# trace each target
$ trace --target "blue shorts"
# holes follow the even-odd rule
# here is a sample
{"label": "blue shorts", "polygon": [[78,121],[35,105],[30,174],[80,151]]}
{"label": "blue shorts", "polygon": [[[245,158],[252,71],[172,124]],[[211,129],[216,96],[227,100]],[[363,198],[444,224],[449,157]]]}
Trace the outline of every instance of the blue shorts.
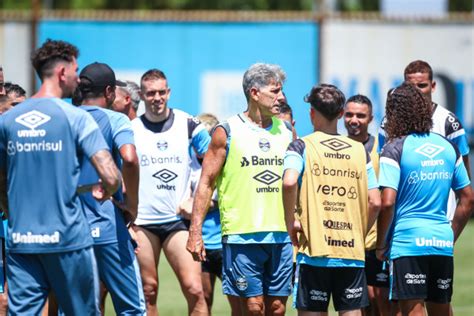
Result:
{"label": "blue shorts", "polygon": [[53,291],[59,306],[68,315],[99,315],[98,299],[99,295],[99,281],[95,259],[92,247],[88,247],[80,250],[57,253],[43,254],[29,254],[7,253],[7,278],[9,286],[8,295],[8,301],[9,315],[40,315],[42,311],[49,292]]}
{"label": "blue shorts", "polygon": [[110,292],[116,315],[145,315],[146,309],[139,267],[131,242],[128,239],[114,243],[101,245],[94,245],[94,250],[96,257],[99,273],[100,280],[104,283],[109,292]]}
{"label": "blue shorts", "polygon": [[293,253],[293,249],[290,243],[266,244],[231,244],[223,243],[223,279],[222,281],[224,294],[243,297],[253,297],[262,295],[275,296],[288,296],[291,292],[291,284],[293,265],[292,259]]}

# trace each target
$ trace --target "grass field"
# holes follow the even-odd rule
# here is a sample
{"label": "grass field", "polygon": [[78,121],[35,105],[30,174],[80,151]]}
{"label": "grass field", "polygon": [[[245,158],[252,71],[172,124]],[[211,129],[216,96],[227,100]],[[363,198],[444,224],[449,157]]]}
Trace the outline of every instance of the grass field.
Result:
{"label": "grass field", "polygon": [[[470,220],[455,248],[455,259],[454,290],[453,305],[456,316],[470,316],[474,315],[474,268],[473,264],[474,258],[474,220]],[[160,284],[158,304],[161,316],[182,316],[187,314],[187,306],[176,279],[166,260],[162,257],[159,270],[160,280]],[[230,314],[228,304],[225,298],[222,294],[220,282],[217,282],[214,298],[213,315],[218,316]],[[106,315],[111,316],[115,314],[109,298],[107,305]],[[291,297],[288,303],[288,310],[287,315],[297,315],[296,311],[291,306]],[[330,315],[336,315],[335,312]]]}

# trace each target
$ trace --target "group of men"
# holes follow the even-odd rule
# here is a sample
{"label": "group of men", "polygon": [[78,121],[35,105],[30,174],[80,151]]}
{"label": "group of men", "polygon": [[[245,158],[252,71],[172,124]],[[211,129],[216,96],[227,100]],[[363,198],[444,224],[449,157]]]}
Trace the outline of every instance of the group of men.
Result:
{"label": "group of men", "polygon": [[[8,216],[6,271],[8,286],[9,314],[40,314],[49,295],[49,309],[58,304],[59,312],[68,315],[99,315],[99,298],[110,292],[117,315],[158,315],[158,265],[162,250],[178,279],[191,315],[210,315],[215,276],[222,279],[223,292],[228,296],[232,315],[285,315],[288,296],[293,290],[295,307],[301,315],[325,315],[332,295],[335,309],[344,315],[360,315],[370,303],[372,315],[384,315],[398,309],[406,315],[422,315],[425,300],[432,315],[451,311],[453,246],[472,212],[474,197],[470,186],[467,156],[469,150],[463,128],[453,114],[430,101],[434,83],[430,66],[420,60],[410,64],[405,72],[406,82],[388,93],[384,137],[374,137],[367,132],[372,118],[372,104],[366,96],[357,95],[347,99],[336,86],[325,84],[314,86],[304,100],[309,103],[314,133],[298,139],[292,116],[285,118],[289,109],[283,89],[286,74],[279,66],[260,63],[252,65],[243,75],[243,87],[248,109],[217,124],[217,119],[202,115],[202,121],[211,120],[212,129],[189,114],[168,106],[171,91],[165,73],[155,68],[144,73],[138,86],[132,82],[116,80],[114,71],[105,63],[91,63],[78,72],[78,49],[67,42],[48,40],[32,55],[32,63],[42,83],[38,93],[0,115],[0,206]],[[448,189],[452,189],[458,198],[452,218],[448,218]],[[336,122],[343,117],[349,137],[339,135]],[[137,118],[136,110],[141,98],[145,104],[145,113]],[[390,259],[390,278],[382,262]],[[72,97],[74,106],[60,99]],[[379,146],[386,142],[379,161]],[[431,128],[452,141],[430,132]]]}

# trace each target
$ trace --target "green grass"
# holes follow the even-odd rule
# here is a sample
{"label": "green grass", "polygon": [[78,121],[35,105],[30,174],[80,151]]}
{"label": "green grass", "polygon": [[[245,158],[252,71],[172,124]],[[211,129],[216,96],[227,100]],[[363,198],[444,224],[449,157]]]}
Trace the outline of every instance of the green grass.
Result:
{"label": "green grass", "polygon": [[[470,316],[474,315],[474,244],[474,220],[471,220],[466,227],[455,247],[455,256],[454,293],[452,303],[456,316]],[[166,316],[181,316],[187,314],[187,306],[178,284],[176,278],[163,255],[161,260],[159,269],[160,281],[160,285],[158,303],[160,314]],[[217,281],[214,296],[213,315],[218,316],[230,315],[229,305],[226,299],[222,294],[221,285],[220,281]],[[110,316],[114,315],[113,307],[109,297],[107,304],[106,315]],[[291,306],[291,297],[287,303],[288,310],[287,315],[296,315],[296,311]],[[336,313],[331,313],[331,315],[336,315]]]}

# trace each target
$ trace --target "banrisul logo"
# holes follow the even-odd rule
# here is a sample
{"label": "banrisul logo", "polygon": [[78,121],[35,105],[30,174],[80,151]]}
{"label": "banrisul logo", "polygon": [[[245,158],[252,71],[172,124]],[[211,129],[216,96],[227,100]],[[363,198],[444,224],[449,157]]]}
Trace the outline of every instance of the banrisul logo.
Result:
{"label": "banrisul logo", "polygon": [[349,148],[352,147],[351,145],[338,138],[334,137],[320,142],[320,143],[333,151],[337,152],[335,153],[324,152],[324,156],[328,158],[339,159],[349,159],[352,157],[348,154],[340,153],[338,152]]}
{"label": "banrisul logo", "polygon": [[437,166],[444,165],[444,160],[442,159],[433,159],[445,149],[444,147],[436,145],[430,143],[426,143],[415,150],[415,152],[416,152],[426,157],[430,158],[430,160],[425,160],[421,161],[421,166],[426,167],[433,166]]}
{"label": "banrisul logo", "polygon": [[51,120],[51,117],[47,115],[36,110],[32,110],[19,116],[15,120],[16,122],[30,129],[28,130],[18,130],[17,133],[18,137],[43,137],[46,135],[46,131],[41,129],[35,129],[38,127],[46,123]]}

